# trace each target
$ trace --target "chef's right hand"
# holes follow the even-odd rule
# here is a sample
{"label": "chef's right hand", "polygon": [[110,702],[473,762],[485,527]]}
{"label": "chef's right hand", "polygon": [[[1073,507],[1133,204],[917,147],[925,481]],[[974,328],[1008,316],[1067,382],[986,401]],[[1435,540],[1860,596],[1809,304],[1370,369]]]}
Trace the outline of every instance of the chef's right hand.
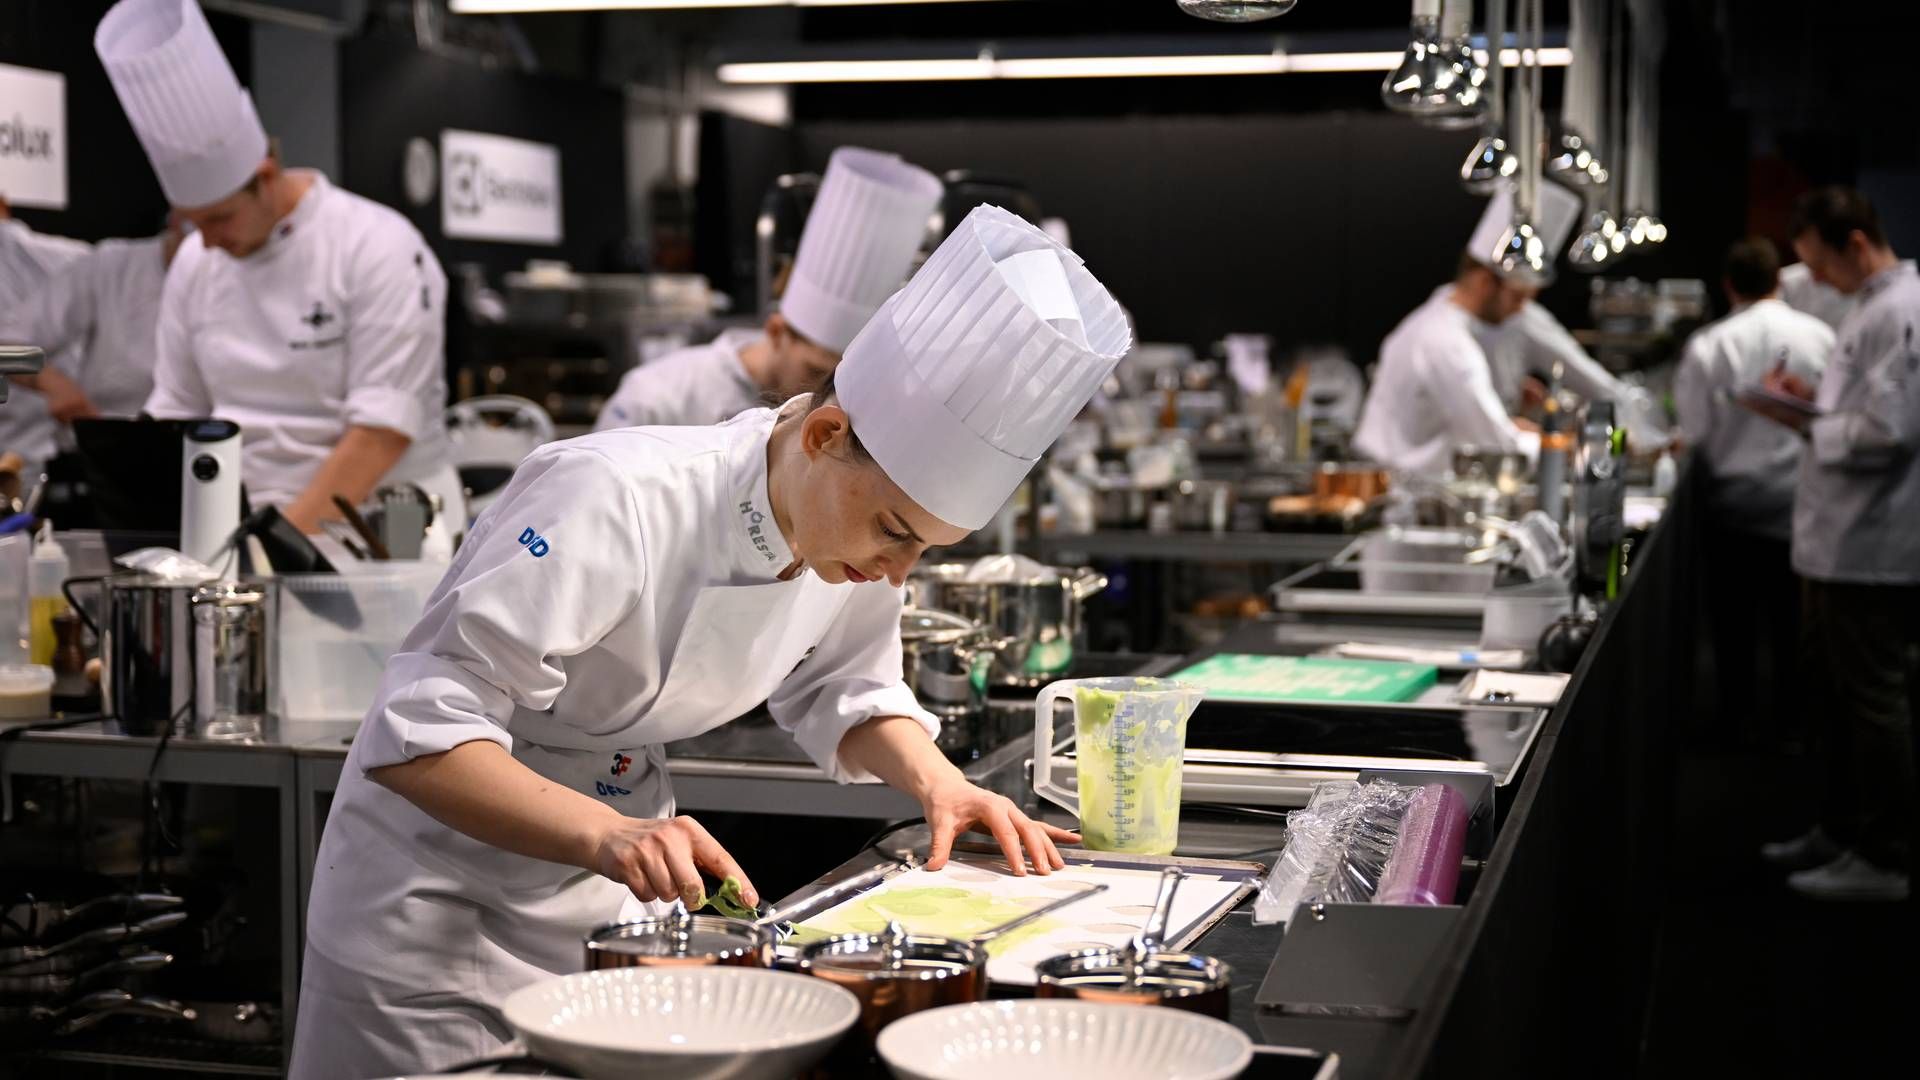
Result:
{"label": "chef's right hand", "polygon": [[620,818],[609,824],[598,845],[598,869],[601,874],[628,887],[640,901],[681,899],[692,909],[705,900],[701,870],[724,881],[729,876],[740,879],[742,898],[750,906],[758,906],[759,895],[733,858],[697,821],[685,815],[667,819]]}

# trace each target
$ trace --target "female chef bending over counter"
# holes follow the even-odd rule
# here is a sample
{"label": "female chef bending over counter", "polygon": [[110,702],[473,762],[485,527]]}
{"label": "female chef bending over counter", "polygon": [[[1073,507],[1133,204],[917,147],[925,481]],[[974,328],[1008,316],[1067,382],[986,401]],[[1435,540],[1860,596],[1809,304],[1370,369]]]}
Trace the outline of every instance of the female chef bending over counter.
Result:
{"label": "female chef bending over counter", "polygon": [[932,830],[929,866],[943,865],[956,835],[971,826],[993,834],[1018,874],[1062,867],[1054,842],[1076,836],[1030,820],[1009,800],[969,784],[935,747],[936,722],[903,685],[898,626],[904,577],[928,546],[952,544],[988,522],[1129,347],[1120,307],[1072,252],[1004,209],[977,207],[850,344],[832,387],[710,427],[617,429],[545,447],[529,458],[472,532],[385,676],[348,758],[315,866],[292,1075],[297,1080],[427,1072],[492,1051],[511,1036],[485,1007],[534,980],[579,969],[583,936],[596,927],[701,891],[700,874],[746,876],[694,819],[676,815],[661,744],[707,732],[766,700],[776,721],[838,782],[882,781],[919,799]]}

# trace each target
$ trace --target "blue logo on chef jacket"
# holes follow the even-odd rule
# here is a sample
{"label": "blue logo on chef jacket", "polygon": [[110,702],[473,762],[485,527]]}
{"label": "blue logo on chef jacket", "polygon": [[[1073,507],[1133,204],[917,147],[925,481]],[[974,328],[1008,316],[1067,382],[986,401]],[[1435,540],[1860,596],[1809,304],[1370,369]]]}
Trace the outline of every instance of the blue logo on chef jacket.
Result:
{"label": "blue logo on chef jacket", "polygon": [[596,794],[603,797],[616,796],[624,796],[632,794],[631,790],[596,781],[595,784]]}
{"label": "blue logo on chef jacket", "polygon": [[531,527],[526,527],[520,535],[518,540],[519,544],[527,549],[536,558],[542,558],[549,553],[550,548],[546,540],[534,531]]}

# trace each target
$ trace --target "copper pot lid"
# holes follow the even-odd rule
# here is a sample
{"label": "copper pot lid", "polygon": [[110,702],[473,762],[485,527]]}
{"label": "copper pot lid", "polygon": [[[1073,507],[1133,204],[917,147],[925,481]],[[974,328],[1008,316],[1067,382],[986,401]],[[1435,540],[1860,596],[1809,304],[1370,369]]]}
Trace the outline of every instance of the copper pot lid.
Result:
{"label": "copper pot lid", "polygon": [[801,952],[801,969],[826,974],[842,974],[874,979],[932,980],[956,977],[983,969],[987,955],[984,947],[970,941],[939,936],[909,934],[896,921],[879,933],[846,933],[807,945]]}
{"label": "copper pot lid", "polygon": [[1169,952],[1140,953],[1130,947],[1106,947],[1087,949],[1052,957],[1036,966],[1036,975],[1040,983],[1069,988],[1081,988],[1140,993],[1168,997],[1197,995],[1227,988],[1231,979],[1231,968],[1222,961],[1200,954]]}
{"label": "copper pot lid", "polygon": [[688,914],[682,909],[670,914],[602,926],[588,935],[586,948],[637,957],[697,957],[734,958],[748,955],[766,946],[770,940],[767,931],[748,922],[718,916]]}

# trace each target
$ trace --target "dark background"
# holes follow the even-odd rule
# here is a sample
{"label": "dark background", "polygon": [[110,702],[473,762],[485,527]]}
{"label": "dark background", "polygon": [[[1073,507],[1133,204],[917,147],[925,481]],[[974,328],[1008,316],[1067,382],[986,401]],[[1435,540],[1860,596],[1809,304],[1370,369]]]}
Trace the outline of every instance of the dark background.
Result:
{"label": "dark background", "polygon": [[[479,262],[493,279],[533,258],[565,260],[580,268],[593,269],[608,261],[627,232],[623,102],[617,91],[573,80],[489,69],[418,51],[407,41],[369,37],[347,42],[342,49],[344,187],[400,210],[424,235],[447,268],[461,262]],[[404,146],[414,135],[427,139],[438,150],[440,130],[448,128],[510,136],[559,146],[561,155],[563,242],[556,247],[446,239],[442,234],[439,195],[423,207],[413,207],[404,198],[402,171]]]}
{"label": "dark background", "polygon": [[[703,113],[695,210],[696,265],[741,302],[749,301],[753,216],[768,182],[780,172],[821,167],[831,146],[844,141],[896,150],[935,170],[960,167],[1024,178],[1047,213],[1066,217],[1089,264],[1139,316],[1142,336],[1205,347],[1228,330],[1270,331],[1284,345],[1335,342],[1364,363],[1395,321],[1448,275],[1477,210],[1451,179],[1471,136],[1428,131],[1384,112],[1375,75],[798,86],[789,130]],[[1258,33],[1188,19],[1168,0],[1039,0],[889,9],[761,9],[696,13],[559,14],[503,20],[448,19],[518,42],[540,71],[421,51],[410,37],[409,4],[371,3],[362,30],[339,43],[342,183],[408,213],[447,263],[478,261],[494,276],[533,257],[561,257],[584,269],[612,268],[629,231],[621,82],[678,85],[684,71],[727,57],[886,50],[964,52],[983,43],[1028,52],[1104,38],[1183,49],[1239,47],[1279,35],[1322,48],[1350,36],[1405,34],[1405,0],[1310,0]],[[1662,214],[1673,234],[1665,249],[1610,273],[1714,278],[1724,247],[1750,230],[1783,241],[1792,200],[1815,182],[1857,182],[1879,201],[1898,248],[1920,250],[1920,127],[1900,117],[1909,27],[1892,5],[1840,0],[1814,6],[1765,0],[1672,0],[1662,92]],[[92,31],[108,0],[8,0],[0,5],[0,60],[64,72],[69,85],[71,211],[19,213],[34,227],[87,239],[152,232],[163,209],[159,190],[91,49]],[[451,126],[535,139],[562,147],[566,242],[556,248],[443,240],[437,204],[410,209],[399,196],[404,141]],[[1589,279],[1568,270],[1544,300],[1571,325],[1582,325]],[[249,24],[217,10],[209,15],[243,81],[250,76]],[[1565,0],[1546,4],[1549,30],[1565,25]],[[1546,76],[1550,110],[1557,109],[1559,71]]]}
{"label": "dark background", "polygon": [[[0,62],[62,73],[66,78],[68,146],[68,209],[63,212],[14,207],[14,215],[38,231],[90,240],[111,236],[149,235],[160,230],[168,205],[93,49],[93,32],[112,0],[5,0],[0,3]],[[210,23],[244,84],[250,66],[249,31],[246,21],[210,12]]]}

